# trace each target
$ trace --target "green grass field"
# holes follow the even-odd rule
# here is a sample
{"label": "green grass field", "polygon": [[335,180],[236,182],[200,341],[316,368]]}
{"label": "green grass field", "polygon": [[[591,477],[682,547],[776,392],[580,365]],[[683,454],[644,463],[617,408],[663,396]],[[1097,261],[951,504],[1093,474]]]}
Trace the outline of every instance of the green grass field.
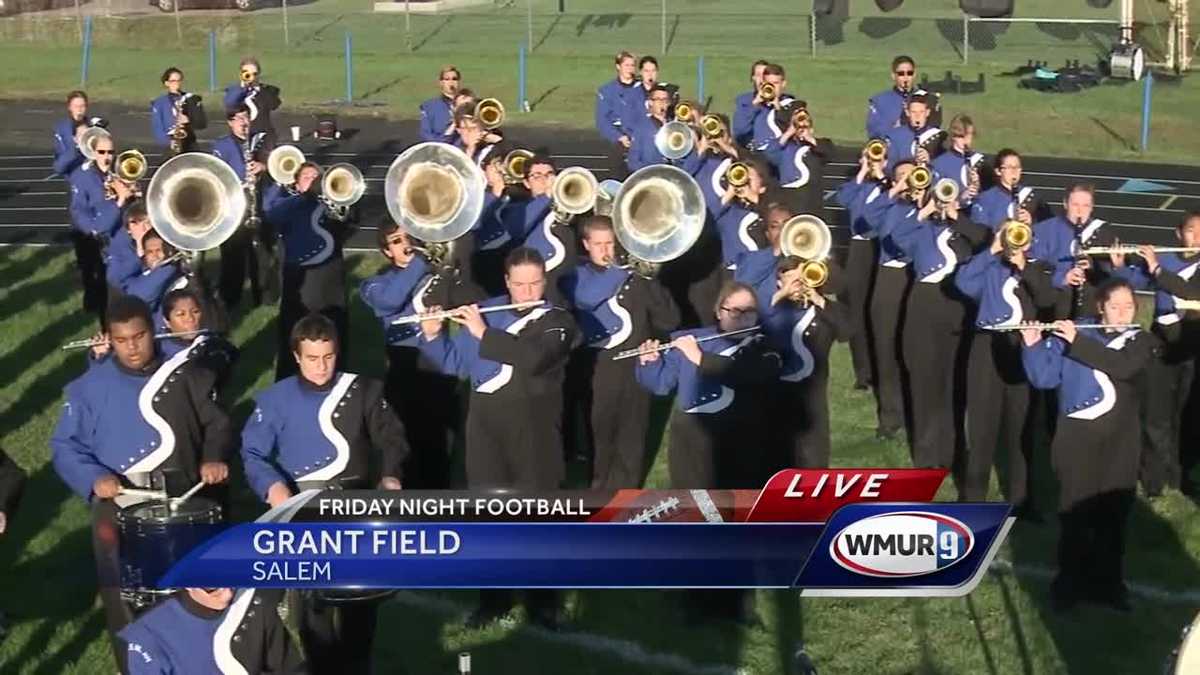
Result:
{"label": "green grass field", "polygon": [[[1016,571],[991,573],[970,598],[946,600],[799,600],[793,592],[759,592],[762,628],[693,624],[679,607],[683,592],[587,591],[569,595],[569,615],[576,632],[552,635],[517,624],[477,632],[463,630],[461,616],[474,602],[471,592],[407,593],[383,609],[375,656],[379,673],[449,673],[459,650],[471,651],[478,673],[734,673],[789,673],[787,664],[797,642],[803,641],[824,673],[947,673],[1154,673],[1178,641],[1180,628],[1194,617],[1200,603],[1200,524],[1196,505],[1176,492],[1152,502],[1138,500],[1130,529],[1128,577],[1134,583],[1136,611],[1127,616],[1091,607],[1060,616],[1051,613],[1046,602],[1056,534],[1053,517],[1043,526],[1017,524],[1000,554]],[[23,508],[8,534],[0,539],[0,605],[15,619],[12,633],[0,645],[0,673],[113,673],[95,597],[88,513],[80,499],[70,495],[49,464],[48,438],[57,419],[62,387],[83,371],[82,355],[58,350],[63,341],[88,336],[95,321],[81,314],[72,257],[67,250],[22,248],[0,251],[0,443],[31,476]],[[842,345],[835,350],[831,396],[834,431],[834,463],[839,466],[907,466],[907,450],[900,442],[877,443],[870,395],[850,390],[848,351]],[[251,394],[269,384],[273,375],[274,311],[262,307],[239,318],[232,336],[244,354],[226,396],[240,421],[249,413]],[[352,300],[352,370],[380,375],[384,367],[381,330],[357,298]],[[1046,506],[1054,503],[1054,484],[1043,452],[1039,453],[1037,498]],[[352,256],[353,284],[380,265],[376,256]],[[666,456],[659,449],[647,485],[660,488],[666,484]],[[237,502],[241,517],[252,518],[259,508],[244,487]],[[952,486],[940,496],[953,498]]]}
{"label": "green grass field", "polygon": [[[285,44],[283,13],[276,9],[245,14],[181,13],[178,24],[172,15],[96,18],[88,89],[94,98],[143,105],[159,93],[158,75],[170,63],[188,72],[191,86],[202,93],[208,86],[208,34],[216,34],[218,86],[232,79],[240,56],[256,53],[264,62],[266,79],[281,86],[289,110],[325,106],[345,97],[344,35],[353,36],[355,108],[342,112],[412,118],[420,101],[430,96],[438,66],[454,62],[465,71],[465,84],[516,108],[518,86],[517,45],[529,43],[527,98],[534,108],[521,122],[586,128],[592,125],[595,87],[612,77],[611,58],[617,49],[660,55],[663,79],[679,83],[687,96],[698,89],[698,56],[705,58],[705,95],[713,98],[715,109],[730,111],[733,96],[746,88],[748,64],[757,56],[776,60],[788,67],[790,88],[811,103],[820,133],[842,141],[860,142],[866,98],[886,86],[889,60],[897,53],[910,53],[935,81],[950,69],[972,83],[982,73],[987,84],[985,93],[948,97],[948,111],[971,113],[981,130],[980,148],[993,151],[1008,144],[1039,155],[1190,161],[1200,150],[1200,137],[1193,132],[1193,112],[1200,103],[1200,87],[1194,78],[1156,82],[1149,153],[1139,154],[1142,92],[1140,83],[1114,83],[1069,96],[1017,90],[1015,78],[1002,75],[1031,59],[1043,59],[1056,68],[1069,58],[1091,63],[1108,52],[1116,28],[1097,24],[972,24],[963,66],[963,25],[955,0],[914,0],[884,16],[868,0],[853,0],[849,19],[821,18],[816,23],[816,57],[811,52],[809,2],[670,0],[664,28],[659,2],[568,0],[566,14],[556,14],[556,0],[532,0],[532,23],[528,23],[526,1],[443,16],[412,16],[410,27],[403,14],[375,14],[366,0],[320,0],[289,9]],[[80,83],[80,29],[73,18],[0,20],[0,59],[22,65],[0,73],[0,96],[56,98]],[[1019,17],[1113,19],[1117,6],[1095,11],[1082,2],[1018,1]],[[1139,37],[1153,56],[1161,52],[1166,40],[1163,3],[1138,3]]]}

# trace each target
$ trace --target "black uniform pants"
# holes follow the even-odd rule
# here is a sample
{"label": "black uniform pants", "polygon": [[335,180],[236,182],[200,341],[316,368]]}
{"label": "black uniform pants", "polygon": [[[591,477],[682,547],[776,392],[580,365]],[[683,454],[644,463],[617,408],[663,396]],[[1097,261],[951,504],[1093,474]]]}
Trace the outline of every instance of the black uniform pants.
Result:
{"label": "black uniform pants", "polygon": [[903,390],[901,380],[901,329],[905,319],[905,305],[909,291],[910,278],[908,269],[879,266],[876,272],[874,286],[871,296],[868,323],[873,353],[875,394],[877,405],[878,430],[883,433],[893,433],[905,427],[905,416]]}
{"label": "black uniform pants", "polygon": [[83,300],[82,307],[85,312],[95,313],[103,326],[108,298],[108,285],[106,279],[106,267],[103,257],[105,244],[102,238],[87,234],[72,228],[70,233],[75,253],[77,267],[80,273],[83,287]]}
{"label": "black uniform pants", "polygon": [[977,331],[972,334],[968,362],[966,389],[967,402],[966,414],[967,453],[963,481],[963,499],[967,501],[984,501],[987,497],[989,481],[997,444],[1002,442],[1008,453],[1008,481],[1006,495],[1009,502],[1020,506],[1029,498],[1031,483],[1029,469],[1031,462],[1030,388],[1022,366],[1019,337],[1016,333],[992,333]]}
{"label": "black uniform pants", "polygon": [[249,276],[252,306],[273,303],[279,292],[279,267],[276,244],[271,226],[264,221],[256,232],[240,226],[220,247],[221,252],[218,290],[220,298],[228,309],[233,310],[240,302],[244,286]]}
{"label": "black uniform pants", "polygon": [[323,603],[310,592],[301,591],[299,595],[300,600],[299,633],[307,659],[309,671],[314,675],[366,674],[371,672],[372,645],[376,627],[378,602],[347,603],[335,605]]}
{"label": "black uniform pants", "polygon": [[[565,472],[562,448],[562,402],[558,393],[533,399],[517,397],[502,389],[494,394],[472,393],[466,424],[466,472],[468,488],[514,488],[528,490],[558,490]],[[489,589],[480,591],[480,611],[501,615],[515,604],[516,592],[509,589]],[[527,608],[532,615],[555,612],[559,604],[558,592],[551,590],[530,590],[525,592]]]}
{"label": "black uniform pants", "polygon": [[127,645],[116,635],[134,619],[133,612],[121,597],[121,567],[119,545],[119,531],[115,519],[119,509],[113,500],[95,500],[92,507],[93,523],[93,546],[98,588],[104,614],[105,625],[116,661],[122,673],[127,672],[126,661]]}
{"label": "black uniform pants", "polygon": [[1123,559],[1125,547],[1125,533],[1135,494],[1132,489],[1104,492],[1077,502],[1059,515],[1061,529],[1058,545],[1059,571],[1053,583],[1054,593],[1060,597],[1079,599],[1108,599],[1123,595]]}
{"label": "black uniform pants", "polygon": [[819,368],[807,378],[798,382],[778,382],[775,400],[776,414],[772,416],[771,428],[778,436],[771,446],[784,454],[784,464],[772,466],[772,471],[784,468],[808,468],[829,467],[831,452],[831,435],[828,399],[828,372],[823,368]]}
{"label": "black uniform pants", "polygon": [[871,334],[867,329],[867,317],[873,280],[876,269],[876,240],[851,239],[847,255],[845,301],[850,313],[851,331],[849,343],[856,385],[866,386],[872,383],[872,373],[870,351]]}
{"label": "black uniform pants", "polygon": [[1196,445],[1200,440],[1200,419],[1200,397],[1195,376],[1195,361],[1190,358],[1173,358],[1152,358],[1146,371],[1143,401],[1144,437],[1140,465],[1140,480],[1148,493],[1157,494],[1167,487],[1177,488],[1195,465]]}
{"label": "black uniform pants", "polygon": [[424,361],[416,347],[389,346],[387,350],[389,366],[385,387],[385,396],[394,408],[405,429],[410,451],[404,467],[404,486],[408,489],[448,489],[450,485],[450,459],[462,413],[457,378],[441,374],[432,364]]}
{"label": "black uniform pants", "polygon": [[651,404],[651,394],[637,382],[635,376],[636,359],[612,360],[613,349],[597,353],[591,385],[590,413],[588,426],[594,447],[593,489],[641,487],[646,456],[646,440]]}
{"label": "black uniform pants", "polygon": [[297,373],[298,369],[290,344],[290,334],[296,323],[309,313],[315,312],[325,315],[335,323],[338,334],[338,363],[345,367],[348,358],[349,320],[345,299],[345,267],[343,258],[336,256],[324,262],[313,266],[288,265],[283,268],[283,281],[277,325],[278,333],[278,352],[276,374],[276,382]]}
{"label": "black uniform pants", "polygon": [[953,467],[956,453],[962,442],[962,415],[965,403],[964,390],[965,363],[963,346],[965,309],[963,302],[957,297],[950,281],[938,283],[915,283],[909,295],[903,331],[903,361],[912,416],[910,445],[914,467]]}

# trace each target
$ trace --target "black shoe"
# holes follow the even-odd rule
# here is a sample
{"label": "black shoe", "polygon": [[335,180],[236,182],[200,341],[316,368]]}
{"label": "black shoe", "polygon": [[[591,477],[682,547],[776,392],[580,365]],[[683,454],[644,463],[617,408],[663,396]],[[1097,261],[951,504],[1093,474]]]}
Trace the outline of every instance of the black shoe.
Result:
{"label": "black shoe", "polygon": [[1057,613],[1065,612],[1071,610],[1079,604],[1080,600],[1076,591],[1073,587],[1067,585],[1056,579],[1051,586],[1051,593],[1050,602],[1052,610]]}
{"label": "black shoe", "polygon": [[1094,596],[1093,601],[1097,604],[1121,613],[1132,613],[1133,607],[1129,597],[1128,589],[1123,584],[1119,584],[1116,588],[1100,592]]}
{"label": "black shoe", "polygon": [[488,627],[506,615],[508,611],[503,611],[496,609],[480,607],[473,611],[467,618],[464,623],[465,627],[470,630],[480,630]]}

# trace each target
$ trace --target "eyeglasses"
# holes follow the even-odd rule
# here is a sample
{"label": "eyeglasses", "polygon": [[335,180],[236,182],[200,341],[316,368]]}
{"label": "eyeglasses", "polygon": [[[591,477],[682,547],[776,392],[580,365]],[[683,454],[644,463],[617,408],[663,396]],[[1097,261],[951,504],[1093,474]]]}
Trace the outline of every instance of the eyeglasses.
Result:
{"label": "eyeglasses", "polygon": [[915,72],[914,70],[898,70],[893,72],[898,76],[913,76]]}
{"label": "eyeglasses", "polygon": [[530,179],[548,179],[554,176],[554,172],[540,172],[538,173],[530,173],[526,176]]}
{"label": "eyeglasses", "polygon": [[735,317],[753,314],[757,314],[757,309],[752,307],[733,307],[721,306],[720,309],[725,312]]}
{"label": "eyeglasses", "polygon": [[167,80],[167,83],[181,83],[183,79],[179,78],[171,78]]}

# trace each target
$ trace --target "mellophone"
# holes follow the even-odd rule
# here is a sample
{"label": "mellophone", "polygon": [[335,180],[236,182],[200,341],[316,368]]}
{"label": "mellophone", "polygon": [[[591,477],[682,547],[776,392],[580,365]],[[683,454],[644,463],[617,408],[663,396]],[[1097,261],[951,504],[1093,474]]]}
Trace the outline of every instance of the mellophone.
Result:
{"label": "mellophone", "polygon": [[[622,351],[615,355],[612,360],[616,361],[639,356],[647,354],[666,351],[675,347],[672,343],[666,343],[652,349],[642,349],[641,347]],[[761,331],[762,327],[757,325],[752,327],[696,338],[697,343],[703,342],[720,338]]]}
{"label": "mellophone", "polygon": [[[436,312],[404,316],[392,321],[392,325],[400,325],[418,323],[428,320],[441,320],[457,316],[461,308]],[[516,310],[536,307],[545,304],[545,300],[539,300],[484,307],[479,308],[480,314],[506,310]]]}

